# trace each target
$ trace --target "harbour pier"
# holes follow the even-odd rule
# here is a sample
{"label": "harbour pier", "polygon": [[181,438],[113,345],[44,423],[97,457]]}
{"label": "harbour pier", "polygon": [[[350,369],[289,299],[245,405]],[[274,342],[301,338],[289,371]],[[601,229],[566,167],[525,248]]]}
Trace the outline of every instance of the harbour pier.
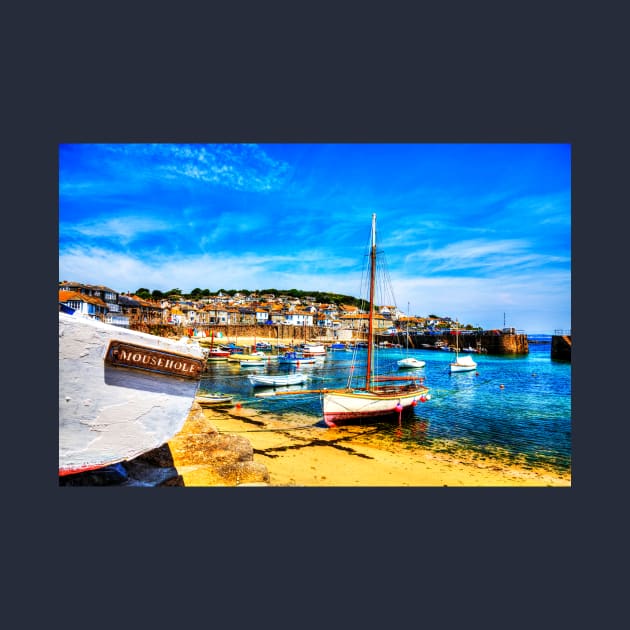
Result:
{"label": "harbour pier", "polygon": [[571,361],[572,340],[571,331],[556,330],[552,336],[551,341],[551,358],[557,360]]}

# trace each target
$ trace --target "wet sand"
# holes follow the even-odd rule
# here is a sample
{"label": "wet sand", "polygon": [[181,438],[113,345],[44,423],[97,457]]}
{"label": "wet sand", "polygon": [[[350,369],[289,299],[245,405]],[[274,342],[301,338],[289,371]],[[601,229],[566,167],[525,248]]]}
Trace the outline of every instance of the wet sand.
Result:
{"label": "wet sand", "polygon": [[473,486],[482,487],[514,486],[571,487],[570,472],[563,476],[557,473],[505,464],[498,459],[473,457],[464,453],[455,455],[438,453],[416,446],[410,447],[403,442],[375,440],[374,428],[370,426],[330,428],[313,426],[312,420],[303,425],[298,420],[289,423],[270,414],[262,414],[245,406],[232,406],[222,409],[203,409],[204,416],[220,433],[238,435],[248,439],[254,450],[254,461],[263,464],[269,472],[269,486],[320,486],[371,487],[394,486],[398,487]]}

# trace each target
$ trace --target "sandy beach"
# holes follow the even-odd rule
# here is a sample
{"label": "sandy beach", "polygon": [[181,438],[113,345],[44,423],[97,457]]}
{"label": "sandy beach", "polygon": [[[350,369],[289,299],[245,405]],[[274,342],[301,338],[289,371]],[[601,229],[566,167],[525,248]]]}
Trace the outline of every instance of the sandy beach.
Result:
{"label": "sandy beach", "polygon": [[[265,466],[269,473],[269,486],[343,486],[347,487],[412,486],[556,486],[571,487],[570,475],[563,476],[546,471],[509,466],[491,459],[478,460],[464,455],[455,457],[436,453],[418,447],[408,448],[402,443],[388,442],[378,446],[374,444],[373,427],[347,427],[332,429],[286,422],[244,406],[231,406],[222,408],[203,410],[204,421],[208,423],[208,429],[215,429],[221,434],[242,436],[253,446],[254,461]],[[175,455],[175,463],[183,477],[185,485],[206,485],[197,472],[179,466]]]}

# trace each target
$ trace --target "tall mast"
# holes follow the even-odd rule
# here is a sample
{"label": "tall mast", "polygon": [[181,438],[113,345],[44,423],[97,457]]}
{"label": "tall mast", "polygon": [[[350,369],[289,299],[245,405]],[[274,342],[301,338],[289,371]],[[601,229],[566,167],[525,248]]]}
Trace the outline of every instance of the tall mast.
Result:
{"label": "tall mast", "polygon": [[376,264],[376,214],[373,212],[372,217],[371,242],[372,243],[370,257],[370,284],[369,305],[368,328],[367,366],[366,367],[366,380],[365,387],[369,390],[371,386],[371,377],[373,357],[373,323],[374,301],[374,296]]}

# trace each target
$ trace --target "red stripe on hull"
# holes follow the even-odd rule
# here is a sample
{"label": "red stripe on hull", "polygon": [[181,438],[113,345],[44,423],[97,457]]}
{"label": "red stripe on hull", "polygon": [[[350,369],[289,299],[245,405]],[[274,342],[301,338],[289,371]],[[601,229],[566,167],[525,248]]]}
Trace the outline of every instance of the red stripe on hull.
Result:
{"label": "red stripe on hull", "polygon": [[89,465],[77,467],[60,469],[58,475],[60,477],[72,474],[76,474],[86,472],[103,468],[107,466],[112,465],[112,461],[108,463],[106,463],[95,465]]}
{"label": "red stripe on hull", "polygon": [[368,414],[359,412],[335,413],[324,414],[324,421],[327,426],[334,427],[350,424],[355,424],[368,423],[372,421],[387,420],[397,421],[401,417],[405,417],[413,414],[414,407],[410,405],[406,407],[400,412],[393,410],[388,410],[380,412],[373,412]]}

